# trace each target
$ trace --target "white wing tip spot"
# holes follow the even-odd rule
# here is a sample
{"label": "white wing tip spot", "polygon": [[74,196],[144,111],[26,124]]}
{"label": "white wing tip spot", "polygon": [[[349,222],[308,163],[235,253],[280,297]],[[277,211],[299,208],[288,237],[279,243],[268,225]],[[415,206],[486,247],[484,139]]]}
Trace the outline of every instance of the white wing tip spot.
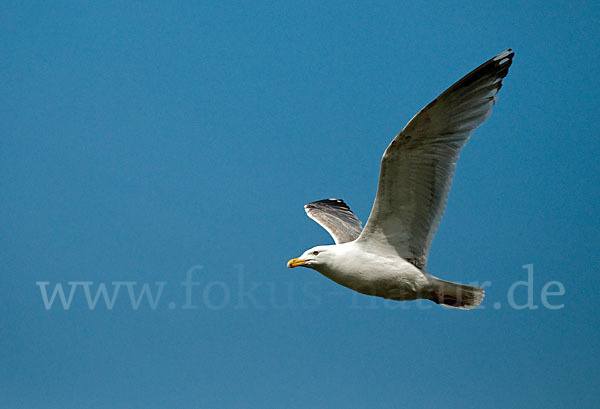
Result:
{"label": "white wing tip spot", "polygon": [[506,57],[512,53],[512,49],[509,49],[504,52],[496,56],[493,60],[495,61],[502,60],[498,63],[501,64],[503,64],[510,59]]}

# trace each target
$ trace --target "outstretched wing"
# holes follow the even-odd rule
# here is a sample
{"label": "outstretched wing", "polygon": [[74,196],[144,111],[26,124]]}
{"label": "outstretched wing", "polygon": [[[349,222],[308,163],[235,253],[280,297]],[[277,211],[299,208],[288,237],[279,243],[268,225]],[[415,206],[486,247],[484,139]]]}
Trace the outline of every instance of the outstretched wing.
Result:
{"label": "outstretched wing", "polygon": [[310,203],[304,206],[306,212],[308,216],[324,228],[333,238],[336,244],[339,244],[353,241],[360,236],[362,229],[362,224],[356,216],[345,203],[342,199],[326,199]]}
{"label": "outstretched wing", "polygon": [[488,119],[496,100],[496,96],[511,65],[514,53],[509,49],[483,64],[461,79],[415,115],[390,144],[383,155],[377,192],[371,214],[358,241],[366,246],[385,247],[421,268],[425,268],[431,243],[444,211],[460,151],[476,128]]}

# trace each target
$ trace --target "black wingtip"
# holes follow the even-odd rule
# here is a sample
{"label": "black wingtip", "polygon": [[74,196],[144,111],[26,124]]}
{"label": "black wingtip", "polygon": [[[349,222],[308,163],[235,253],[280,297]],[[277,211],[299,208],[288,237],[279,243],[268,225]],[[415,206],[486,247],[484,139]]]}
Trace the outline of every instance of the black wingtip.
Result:
{"label": "black wingtip", "polygon": [[479,66],[453,85],[448,91],[457,89],[467,87],[482,78],[490,76],[501,79],[497,84],[497,90],[501,89],[503,79],[507,76],[515,54],[513,50],[509,48],[505,51],[497,55]]}
{"label": "black wingtip", "polygon": [[316,207],[321,204],[328,205],[326,206],[341,208],[346,210],[350,210],[349,206],[341,199],[334,198],[330,198],[328,199],[324,199],[309,203],[304,206],[307,208],[312,208]]}

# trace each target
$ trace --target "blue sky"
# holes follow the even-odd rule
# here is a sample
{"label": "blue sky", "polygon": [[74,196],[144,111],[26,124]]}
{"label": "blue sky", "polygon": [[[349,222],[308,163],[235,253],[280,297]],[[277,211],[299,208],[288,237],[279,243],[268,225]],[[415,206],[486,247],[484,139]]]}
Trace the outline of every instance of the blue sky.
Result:
{"label": "blue sky", "polygon": [[[10,2],[0,5],[0,108],[0,244],[0,407],[7,408],[271,408],[464,407],[593,408],[600,398],[597,296],[599,281],[599,222],[598,7],[592,2],[314,2]],[[308,269],[286,270],[285,263],[313,245],[332,242],[327,233],[305,216],[302,204],[327,197],[343,197],[363,222],[368,218],[377,183],[380,157],[390,140],[420,108],[473,68],[510,46],[517,54],[492,116],[473,136],[461,156],[446,212],[432,248],[428,270],[444,279],[466,283],[490,281],[482,310],[454,311],[426,303],[391,303],[356,295]],[[519,280],[528,280],[526,265],[533,265],[532,301],[539,308],[515,310],[508,305],[509,288]],[[56,297],[51,307],[43,303],[42,288],[50,295],[57,283],[74,296],[66,309]],[[111,310],[101,298],[92,310],[85,296],[86,285],[92,297],[103,283],[111,296],[120,287]],[[551,305],[565,305],[555,311],[541,305],[543,288],[549,281],[561,282],[565,294],[547,297]],[[144,283],[155,297],[155,308],[144,298],[133,308]],[[527,289],[521,285],[513,292],[516,304],[527,304]],[[183,285],[189,270],[194,283],[189,301]]]}

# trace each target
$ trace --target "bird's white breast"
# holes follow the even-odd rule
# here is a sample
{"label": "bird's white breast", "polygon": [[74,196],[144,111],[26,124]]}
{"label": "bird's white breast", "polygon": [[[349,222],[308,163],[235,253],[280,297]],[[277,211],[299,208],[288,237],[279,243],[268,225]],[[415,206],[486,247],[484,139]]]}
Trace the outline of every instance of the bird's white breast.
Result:
{"label": "bird's white breast", "polygon": [[333,246],[334,256],[327,265],[318,267],[319,272],[339,284],[364,294],[401,300],[415,299],[430,291],[430,282],[429,275],[423,272],[413,265],[395,254],[377,254],[372,251],[365,251],[364,247],[355,242]]}

